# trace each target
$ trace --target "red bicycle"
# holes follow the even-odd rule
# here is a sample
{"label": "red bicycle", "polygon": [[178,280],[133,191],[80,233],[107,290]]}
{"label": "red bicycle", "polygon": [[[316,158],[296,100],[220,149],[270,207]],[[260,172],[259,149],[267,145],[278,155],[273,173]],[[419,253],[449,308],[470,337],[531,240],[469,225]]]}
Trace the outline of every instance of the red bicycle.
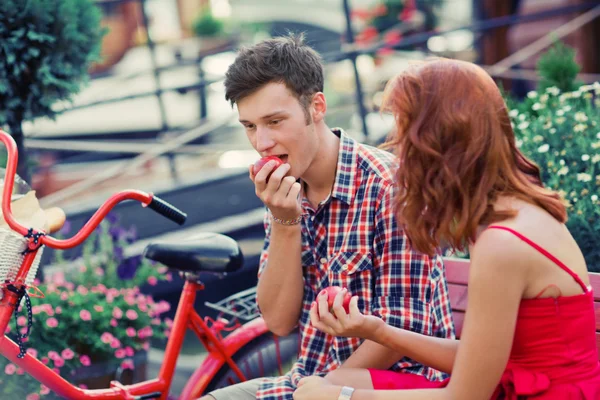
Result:
{"label": "red bicycle", "polygon": [[[70,383],[36,358],[25,352],[23,346],[14,342],[7,336],[0,337],[0,353],[58,395],[70,399],[113,399],[118,400],[167,399],[176,364],[186,329],[192,329],[209,354],[188,381],[179,399],[194,399],[214,389],[256,377],[284,374],[283,366],[293,361],[297,354],[298,344],[297,334],[279,338],[269,332],[264,321],[258,316],[252,288],[210,306],[235,318],[235,322],[210,324],[208,319],[200,317],[193,307],[197,291],[205,288],[198,275],[202,272],[225,274],[240,269],[244,259],[236,241],[224,235],[206,233],[183,242],[171,243],[152,243],[144,251],[145,256],[179,272],[186,279],[166,347],[163,363],[156,378],[127,386],[117,381],[112,381],[109,388],[92,390],[82,389]],[[43,245],[58,249],[67,249],[82,244],[115,205],[126,200],[134,200],[181,225],[185,222],[186,214],[154,195],[134,190],[122,191],[108,199],[73,237],[62,240],[56,239],[45,232],[26,227],[17,222],[11,212],[11,192],[14,184],[17,162],[16,144],[10,135],[0,130],[0,139],[7,148],[8,156],[2,202],[2,212],[16,243],[24,250],[21,254],[7,254],[19,261],[10,271],[0,269],[0,278],[4,283],[0,288],[0,332],[5,332],[11,318],[23,298],[28,299],[37,268],[32,268],[38,252]],[[224,339],[221,331],[236,328]],[[33,293],[31,297],[44,297]]]}

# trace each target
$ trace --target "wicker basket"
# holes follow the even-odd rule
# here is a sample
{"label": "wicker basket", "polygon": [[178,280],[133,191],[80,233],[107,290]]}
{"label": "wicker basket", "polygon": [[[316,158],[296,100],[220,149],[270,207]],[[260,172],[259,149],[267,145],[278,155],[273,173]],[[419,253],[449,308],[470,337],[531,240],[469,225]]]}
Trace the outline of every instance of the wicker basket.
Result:
{"label": "wicker basket", "polygon": [[[28,241],[25,237],[9,229],[4,228],[0,228],[0,247],[1,251],[0,264],[0,284],[9,281],[14,281],[21,266],[24,257],[23,252],[27,247]],[[33,282],[37,273],[41,256],[43,251],[43,246],[38,252],[26,279],[26,284],[30,286]]]}

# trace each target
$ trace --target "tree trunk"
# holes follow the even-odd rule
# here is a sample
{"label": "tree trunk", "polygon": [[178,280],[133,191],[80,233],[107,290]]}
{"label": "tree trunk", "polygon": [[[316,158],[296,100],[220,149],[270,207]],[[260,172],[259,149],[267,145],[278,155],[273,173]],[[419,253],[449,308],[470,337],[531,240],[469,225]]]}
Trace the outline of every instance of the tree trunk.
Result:
{"label": "tree trunk", "polygon": [[22,121],[20,118],[18,121],[14,121],[9,124],[10,133],[16,143],[18,151],[18,157],[17,174],[30,185],[32,184],[30,175],[29,170],[28,159],[26,151],[24,144],[24,137],[22,129]]}

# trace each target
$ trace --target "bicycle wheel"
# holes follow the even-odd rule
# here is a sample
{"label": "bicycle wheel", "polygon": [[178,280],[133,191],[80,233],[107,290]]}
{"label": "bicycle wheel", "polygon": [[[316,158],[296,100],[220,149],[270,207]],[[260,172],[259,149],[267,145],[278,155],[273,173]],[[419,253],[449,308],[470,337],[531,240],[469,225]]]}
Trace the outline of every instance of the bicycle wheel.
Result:
{"label": "bicycle wheel", "polygon": [[[269,332],[263,334],[250,342],[233,355],[233,359],[248,380],[261,377],[270,376],[279,376],[288,372],[293,364],[297,360],[299,345],[299,333],[297,329],[288,335],[283,337],[278,337]],[[228,364],[224,364],[208,385],[205,393],[240,382],[238,377]]]}

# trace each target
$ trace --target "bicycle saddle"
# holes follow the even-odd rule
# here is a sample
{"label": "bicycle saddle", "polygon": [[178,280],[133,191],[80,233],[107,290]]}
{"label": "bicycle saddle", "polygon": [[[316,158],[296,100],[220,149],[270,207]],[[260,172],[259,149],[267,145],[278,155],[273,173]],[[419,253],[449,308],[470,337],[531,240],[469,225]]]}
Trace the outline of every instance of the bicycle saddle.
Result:
{"label": "bicycle saddle", "polygon": [[144,251],[143,256],[147,258],[161,263],[169,268],[175,269],[180,271],[196,273],[200,272],[221,273],[228,273],[233,272],[241,268],[243,264],[243,256],[238,244],[235,240],[225,235],[214,233],[200,233],[182,241],[174,242],[158,242],[149,244]]}

